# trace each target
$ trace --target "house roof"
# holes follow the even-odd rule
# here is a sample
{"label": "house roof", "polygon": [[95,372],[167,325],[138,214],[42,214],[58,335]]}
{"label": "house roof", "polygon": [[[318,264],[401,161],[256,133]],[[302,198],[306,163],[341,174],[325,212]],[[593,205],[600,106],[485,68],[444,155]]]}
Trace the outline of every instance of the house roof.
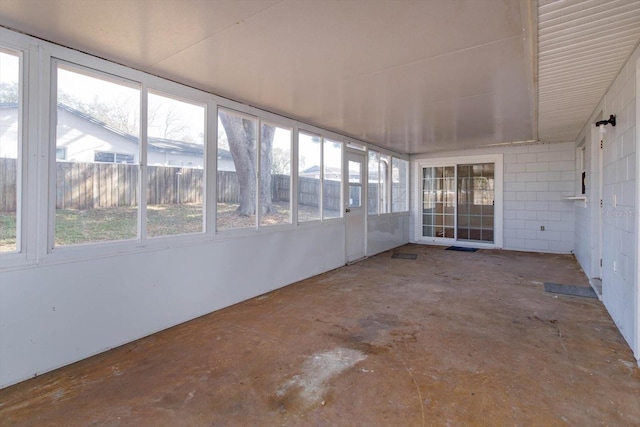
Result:
{"label": "house roof", "polygon": [[[173,154],[180,154],[198,156],[203,156],[203,146],[200,144],[195,144],[177,140],[173,140],[155,137],[148,137],[148,147],[151,150]],[[132,142],[138,143],[138,137],[122,131],[108,124],[65,104],[58,103],[58,108],[71,114],[76,117],[108,131],[113,134]],[[0,103],[0,109],[17,109],[18,105],[15,103]],[[224,158],[231,158],[230,154],[228,150],[218,149],[218,156]]]}

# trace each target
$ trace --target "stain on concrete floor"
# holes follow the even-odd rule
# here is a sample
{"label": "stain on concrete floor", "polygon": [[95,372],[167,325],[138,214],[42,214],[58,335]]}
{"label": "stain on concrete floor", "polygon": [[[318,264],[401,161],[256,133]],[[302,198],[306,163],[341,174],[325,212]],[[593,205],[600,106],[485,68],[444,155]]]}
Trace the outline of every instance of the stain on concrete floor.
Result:
{"label": "stain on concrete floor", "polygon": [[350,266],[335,270],[200,318],[0,391],[0,425],[41,426],[53,425],[88,426],[248,426],[296,426],[553,425],[640,425],[640,372],[629,348],[598,300],[544,293],[543,282],[589,286],[573,256],[484,250],[473,253],[446,251],[441,247],[409,245],[398,250],[419,254],[416,260],[391,259],[391,251]]}

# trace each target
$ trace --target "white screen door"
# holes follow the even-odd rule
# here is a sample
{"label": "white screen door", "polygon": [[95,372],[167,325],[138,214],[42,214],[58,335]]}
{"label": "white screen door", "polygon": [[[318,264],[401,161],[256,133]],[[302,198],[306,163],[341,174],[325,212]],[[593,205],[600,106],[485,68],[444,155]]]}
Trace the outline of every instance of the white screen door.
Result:
{"label": "white screen door", "polygon": [[348,176],[345,203],[346,239],[346,262],[349,263],[365,257],[365,207],[364,174],[364,163],[365,159],[364,154],[352,152],[347,152],[347,157],[346,155]]}

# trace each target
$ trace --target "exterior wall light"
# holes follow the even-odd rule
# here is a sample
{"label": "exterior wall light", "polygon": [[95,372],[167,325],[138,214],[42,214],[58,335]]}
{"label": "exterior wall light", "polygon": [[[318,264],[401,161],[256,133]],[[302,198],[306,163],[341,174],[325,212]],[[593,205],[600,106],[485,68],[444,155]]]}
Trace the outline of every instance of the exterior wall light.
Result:
{"label": "exterior wall light", "polygon": [[608,120],[602,120],[595,123],[595,126],[599,127],[599,131],[601,135],[606,133],[606,124],[610,124],[615,127],[616,125],[616,116],[611,114]]}

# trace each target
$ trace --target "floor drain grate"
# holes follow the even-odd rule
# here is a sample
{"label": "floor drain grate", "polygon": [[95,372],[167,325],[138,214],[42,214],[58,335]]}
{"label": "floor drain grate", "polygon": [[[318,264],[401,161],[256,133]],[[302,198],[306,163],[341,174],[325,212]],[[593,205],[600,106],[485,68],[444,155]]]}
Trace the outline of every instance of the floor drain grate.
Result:
{"label": "floor drain grate", "polygon": [[392,258],[401,259],[417,260],[417,254],[403,253],[393,253],[392,256]]}
{"label": "floor drain grate", "polygon": [[597,298],[595,291],[591,287],[583,286],[567,285],[551,283],[544,283],[545,292],[560,294],[565,295],[576,296],[590,298]]}

